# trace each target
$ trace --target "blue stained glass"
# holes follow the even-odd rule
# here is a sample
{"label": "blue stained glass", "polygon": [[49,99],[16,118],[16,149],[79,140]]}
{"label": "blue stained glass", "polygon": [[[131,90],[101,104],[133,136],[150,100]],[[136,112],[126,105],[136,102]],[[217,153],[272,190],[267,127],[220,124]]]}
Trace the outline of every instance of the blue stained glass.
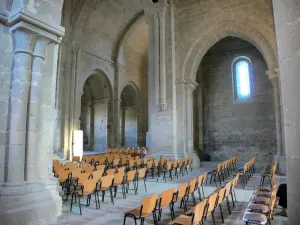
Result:
{"label": "blue stained glass", "polygon": [[249,98],[251,93],[250,88],[250,78],[249,69],[249,65],[247,61],[238,61],[240,62],[236,63],[236,81],[237,95],[237,99],[245,99]]}

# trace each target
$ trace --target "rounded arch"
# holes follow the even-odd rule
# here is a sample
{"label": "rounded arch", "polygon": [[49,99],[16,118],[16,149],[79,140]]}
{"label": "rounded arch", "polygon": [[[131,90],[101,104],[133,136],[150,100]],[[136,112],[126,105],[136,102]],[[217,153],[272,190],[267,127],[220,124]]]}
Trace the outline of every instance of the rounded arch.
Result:
{"label": "rounded arch", "polygon": [[197,71],[199,66],[202,59],[208,50],[215,44],[219,41],[226,37],[230,36],[237,37],[249,42],[255,46],[261,53],[265,60],[269,69],[277,68],[278,66],[277,60],[272,48],[270,44],[266,38],[258,31],[244,24],[234,21],[222,21],[216,28],[212,30],[207,34],[199,38],[193,43],[188,52],[183,65],[182,76],[183,80],[189,80],[196,81]]}
{"label": "rounded arch", "polygon": [[109,96],[111,97],[113,93],[112,85],[110,80],[109,78],[103,70],[97,69],[93,69],[95,70],[87,71],[87,72],[80,81],[80,83],[78,85],[78,89],[80,93],[83,93],[83,88],[87,80],[92,76],[96,75],[101,83],[107,84],[108,86]]}
{"label": "rounded arch", "polygon": [[119,98],[120,98],[124,89],[128,87],[133,91],[137,99],[136,98],[137,102],[138,103],[139,103],[140,93],[139,89],[136,84],[132,81],[127,82],[123,87],[121,87],[120,95]]}

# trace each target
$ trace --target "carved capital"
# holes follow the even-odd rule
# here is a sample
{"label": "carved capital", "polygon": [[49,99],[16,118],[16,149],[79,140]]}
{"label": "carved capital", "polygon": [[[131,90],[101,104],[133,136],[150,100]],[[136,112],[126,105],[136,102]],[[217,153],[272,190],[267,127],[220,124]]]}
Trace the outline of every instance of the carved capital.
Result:
{"label": "carved capital", "polygon": [[277,69],[273,69],[266,71],[266,73],[271,81],[273,79],[276,78],[276,79],[279,78],[280,73],[279,72],[279,68],[275,68]]}
{"label": "carved capital", "polygon": [[195,90],[198,85],[199,84],[193,81],[186,81],[185,83],[184,81],[185,92],[186,90],[186,95],[193,95],[193,91]]}

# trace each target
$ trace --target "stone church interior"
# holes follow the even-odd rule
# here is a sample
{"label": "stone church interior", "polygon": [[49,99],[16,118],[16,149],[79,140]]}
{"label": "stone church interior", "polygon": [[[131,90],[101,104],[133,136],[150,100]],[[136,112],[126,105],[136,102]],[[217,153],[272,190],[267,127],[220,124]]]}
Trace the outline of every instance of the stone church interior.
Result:
{"label": "stone church interior", "polygon": [[300,105],[298,99],[300,84],[300,1],[294,0],[5,0],[0,1],[0,77],[1,81],[0,174],[0,225],[102,225],[157,224],[192,225],[206,224],[247,225],[298,225],[300,202]]}

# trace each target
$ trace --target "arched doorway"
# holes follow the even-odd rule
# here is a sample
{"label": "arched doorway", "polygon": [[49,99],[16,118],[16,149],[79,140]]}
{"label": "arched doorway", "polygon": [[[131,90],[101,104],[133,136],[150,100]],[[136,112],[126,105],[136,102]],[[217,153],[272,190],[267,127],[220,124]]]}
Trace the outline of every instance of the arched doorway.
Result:
{"label": "arched doorway", "polygon": [[139,118],[139,112],[138,95],[137,90],[134,89],[131,85],[127,85],[122,91],[121,93],[120,114],[120,134],[121,136],[120,141],[120,145],[123,146],[131,147],[136,146],[139,144],[139,122],[138,124]]}
{"label": "arched doorway", "polygon": [[272,88],[271,82],[266,74],[267,68],[267,64],[262,55],[255,46],[243,39],[229,36],[219,41],[209,49],[203,58],[198,69],[196,81],[199,85],[194,92],[194,146],[199,149],[202,154],[202,158],[204,158],[204,154],[213,161],[219,161],[229,158],[238,153],[240,161],[246,161],[252,156],[256,155],[260,161],[265,161],[273,158],[268,156],[276,154],[276,130],[275,117]]}
{"label": "arched doorway", "polygon": [[81,98],[81,109],[80,124],[80,128],[83,132],[84,151],[101,152],[105,152],[106,148],[110,146],[110,142],[112,117],[112,91],[110,83],[108,79],[105,74],[100,73],[98,74],[94,74],[88,77],[83,87],[83,94]]}

